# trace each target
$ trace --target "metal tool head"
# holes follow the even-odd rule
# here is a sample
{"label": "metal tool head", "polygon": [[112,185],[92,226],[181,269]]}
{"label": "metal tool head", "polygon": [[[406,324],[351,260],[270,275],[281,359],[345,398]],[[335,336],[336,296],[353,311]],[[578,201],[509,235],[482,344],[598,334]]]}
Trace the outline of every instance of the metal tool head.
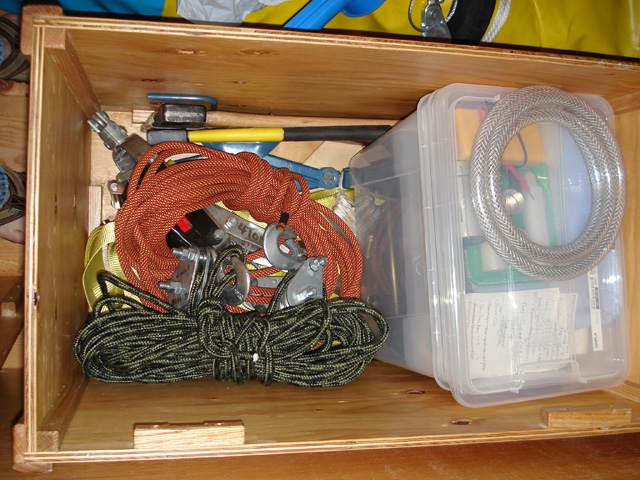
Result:
{"label": "metal tool head", "polygon": [[264,229],[244,218],[224,208],[214,204],[207,207],[204,210],[219,228],[219,234],[216,230],[215,246],[219,249],[223,248],[232,243],[240,245],[249,253],[262,248],[264,240]]}
{"label": "metal tool head", "polygon": [[169,129],[199,129],[206,128],[206,118],[207,110],[204,105],[176,104],[163,104],[152,116],[150,124],[150,128]]}

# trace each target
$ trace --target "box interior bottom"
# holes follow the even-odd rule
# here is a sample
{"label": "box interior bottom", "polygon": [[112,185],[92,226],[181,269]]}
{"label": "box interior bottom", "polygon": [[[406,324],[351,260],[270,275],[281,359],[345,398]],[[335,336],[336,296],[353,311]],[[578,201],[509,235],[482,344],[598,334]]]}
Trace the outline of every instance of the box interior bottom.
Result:
{"label": "box interior bottom", "polygon": [[[136,423],[199,423],[207,421],[240,420],[245,424],[245,444],[314,442],[429,437],[460,435],[471,442],[493,433],[545,431],[540,423],[540,408],[571,406],[575,407],[613,404],[621,400],[614,394],[602,391],[494,407],[470,409],[457,404],[449,392],[440,388],[433,379],[374,360],[357,380],[343,387],[308,389],[279,384],[266,387],[255,381],[240,385],[219,382],[210,378],[167,384],[111,384],[90,380],[61,445],[61,450],[112,450],[133,448],[133,428]],[[635,408],[632,423],[640,422],[640,409]]]}

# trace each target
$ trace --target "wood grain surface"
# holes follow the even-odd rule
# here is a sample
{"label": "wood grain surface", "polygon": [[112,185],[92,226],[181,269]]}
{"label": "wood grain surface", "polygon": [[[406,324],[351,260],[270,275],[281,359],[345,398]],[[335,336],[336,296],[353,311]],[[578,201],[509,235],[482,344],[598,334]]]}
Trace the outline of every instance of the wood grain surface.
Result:
{"label": "wood grain surface", "polygon": [[[615,403],[620,398],[607,391],[471,411],[459,405],[431,379],[374,361],[357,381],[346,387],[311,392],[280,384],[266,389],[258,384],[224,385],[205,379],[170,385],[110,385],[85,381],[71,355],[71,341],[85,318],[86,306],[78,281],[89,216],[93,225],[97,214],[89,212],[88,185],[101,185],[114,167],[105,150],[105,162],[92,158],[91,139],[85,118],[97,107],[130,115],[131,109],[149,108],[145,96],[151,90],[168,93],[178,89],[204,95],[215,95],[225,110],[260,114],[399,119],[414,111],[418,98],[448,83],[461,82],[516,86],[542,82],[573,92],[600,94],[612,100],[636,98],[640,66],[601,60],[415,42],[279,32],[116,20],[39,17],[31,39],[34,57],[29,164],[32,196],[26,270],[28,327],[25,333],[29,374],[25,389],[28,445],[38,444],[38,430],[60,432],[60,452],[27,452],[45,463],[56,455],[79,463],[107,458],[128,461],[105,466],[57,466],[70,478],[93,478],[157,476],[176,479],[192,472],[219,473],[221,478],[323,478],[371,478],[380,473],[393,478],[420,478],[458,471],[471,478],[526,478],[544,471],[551,478],[571,476],[569,468],[578,465],[583,479],[605,464],[610,474],[637,472],[637,448],[630,448],[629,437],[613,433],[640,429],[640,410],[634,405],[628,426],[553,432],[540,426],[539,409],[569,405],[576,408]],[[144,422],[187,423],[226,418],[243,420],[246,444],[228,450],[237,458],[200,459],[183,462],[165,462],[162,451],[154,453],[159,462],[130,461],[154,456],[133,449],[133,424]],[[578,438],[576,453],[564,437],[605,435],[624,439],[611,451],[612,440]],[[637,122],[638,113],[617,102],[621,117]],[[634,229],[640,220],[632,207],[628,237],[634,240]],[[597,459],[598,455],[620,458],[619,465]],[[100,194],[91,194],[91,205],[100,204]],[[630,138],[622,150],[638,149]],[[637,318],[630,336],[637,341]],[[639,366],[632,366],[631,379],[637,378]],[[627,130],[625,135],[636,138],[637,132]]]}
{"label": "wood grain surface", "polygon": [[640,255],[635,247],[640,241],[640,189],[636,188],[640,181],[640,135],[640,110],[636,110],[616,115],[616,133],[625,162],[628,186],[628,193],[626,210],[622,230],[625,261],[626,307],[627,307],[630,353],[630,370],[627,380],[640,384],[640,328],[640,296],[637,292],[640,288]]}
{"label": "wood grain surface", "polygon": [[[22,289],[16,287],[22,287],[22,277],[0,277],[0,299],[2,299],[2,306],[0,318],[0,369],[4,366],[5,361],[8,357],[18,336],[22,329],[23,324],[22,303]],[[17,299],[15,295],[20,295]]]}
{"label": "wood grain surface", "polygon": [[186,478],[193,480],[218,478],[228,480],[276,479],[281,480],[356,480],[360,479],[419,480],[429,479],[464,480],[474,479],[523,480],[544,478],[570,480],[626,480],[637,478],[640,467],[640,434],[552,440],[368,451],[352,451],[312,454],[269,455],[245,457],[171,461],[99,463],[95,464],[54,464],[52,473],[39,475],[19,473],[12,470],[10,428],[21,412],[22,370],[0,370],[0,479],[84,480],[111,479],[171,479]]}

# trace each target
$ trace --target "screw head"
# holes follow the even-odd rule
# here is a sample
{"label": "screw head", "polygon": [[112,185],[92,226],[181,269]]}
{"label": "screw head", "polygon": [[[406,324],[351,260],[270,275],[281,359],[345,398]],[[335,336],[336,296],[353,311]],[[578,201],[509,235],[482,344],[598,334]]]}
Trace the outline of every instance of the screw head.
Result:
{"label": "screw head", "polygon": [[332,171],[326,171],[322,173],[321,178],[323,184],[326,185],[334,185],[337,180],[338,179],[336,173]]}

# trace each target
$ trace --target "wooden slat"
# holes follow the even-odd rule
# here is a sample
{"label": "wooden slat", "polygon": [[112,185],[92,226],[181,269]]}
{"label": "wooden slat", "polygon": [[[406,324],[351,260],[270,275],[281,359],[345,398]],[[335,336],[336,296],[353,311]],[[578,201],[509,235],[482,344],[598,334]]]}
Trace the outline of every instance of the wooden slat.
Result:
{"label": "wooden slat", "polygon": [[557,429],[598,428],[626,425],[631,424],[632,414],[632,410],[631,406],[625,404],[617,403],[616,404],[582,407],[563,407],[543,408],[539,411],[542,424],[549,428]]}
{"label": "wooden slat", "polygon": [[[216,476],[231,480],[261,479],[296,480],[309,478],[317,480],[358,479],[450,480],[502,479],[535,480],[542,477],[565,479],[605,478],[609,480],[628,480],[637,476],[640,453],[640,433],[633,434],[542,440],[531,442],[512,442],[398,449],[361,450],[347,449],[335,452],[240,456],[225,458],[203,458],[187,460],[134,461],[106,463],[90,462],[54,465],[51,473],[37,477],[45,480],[112,479],[125,480],[147,478],[188,478],[192,480],[209,480]],[[0,476],[5,480],[21,480],[28,477],[12,469],[10,429],[22,408],[21,371],[0,371],[0,387],[3,393],[0,397]]]}
{"label": "wooden slat", "polygon": [[16,339],[11,350],[6,358],[4,363],[3,368],[8,369],[24,369],[24,330],[22,330]]}
{"label": "wooden slat", "polygon": [[23,323],[22,300],[22,277],[0,277],[0,297],[2,299],[0,315],[0,368],[3,368],[5,361],[8,357],[18,336],[22,329]]}
{"label": "wooden slat", "polygon": [[24,245],[11,242],[0,237],[0,276],[11,276],[22,275],[24,272]]}
{"label": "wooden slat", "polygon": [[193,449],[194,445],[204,448],[226,447],[236,445],[240,445],[244,443],[245,430],[242,421],[210,421],[197,424],[190,423],[182,424],[157,423],[153,424],[138,424],[134,426],[133,437],[134,449],[176,450]]}
{"label": "wooden slat", "polygon": [[28,96],[5,95],[0,93],[0,136],[0,161],[2,165],[10,168],[16,171],[24,172],[26,168],[27,130]]}
{"label": "wooden slat", "polygon": [[[62,50],[57,48],[44,51],[42,45],[45,40],[37,29],[34,40],[36,47],[32,62],[32,80],[28,169],[27,234],[28,242],[25,271],[26,298],[25,325],[25,345],[29,353],[25,366],[26,371],[25,392],[25,423],[29,450],[36,449],[38,430],[45,420],[63,427],[69,417],[64,415],[51,419],[52,409],[63,395],[65,386],[73,385],[83,378],[78,364],[73,356],[72,345],[76,332],[86,320],[86,302],[79,282],[77,288],[65,288],[70,279],[82,277],[84,247],[87,237],[89,166],[88,161],[90,136],[85,123],[85,114],[80,100],[79,83],[71,87],[68,76],[60,70]],[[65,433],[62,428],[55,432],[61,436]]]}
{"label": "wooden slat", "polygon": [[634,186],[640,183],[640,135],[640,109],[632,112],[623,113],[616,116],[616,133],[625,162],[628,187],[627,205],[622,230],[624,249],[625,268],[626,300],[628,324],[629,353],[630,357],[628,380],[640,385],[640,322],[639,318],[640,306],[640,297],[637,293],[640,288],[640,255],[635,247],[640,241],[640,190]]}
{"label": "wooden slat", "polygon": [[24,437],[25,446],[19,450],[34,450],[37,445],[38,408],[37,381],[37,308],[39,301],[39,295],[37,287],[38,238],[37,234],[39,174],[40,159],[39,152],[41,141],[41,124],[43,116],[43,95],[44,91],[43,76],[44,52],[41,47],[42,37],[41,32],[31,28],[31,21],[25,21],[22,36],[28,29],[29,39],[29,47],[25,51],[31,58],[29,125],[27,157],[27,172],[26,181],[27,193],[25,227],[25,237],[27,244],[25,251],[25,297],[24,344],[25,354],[24,405],[23,419],[24,431],[18,438]]}

